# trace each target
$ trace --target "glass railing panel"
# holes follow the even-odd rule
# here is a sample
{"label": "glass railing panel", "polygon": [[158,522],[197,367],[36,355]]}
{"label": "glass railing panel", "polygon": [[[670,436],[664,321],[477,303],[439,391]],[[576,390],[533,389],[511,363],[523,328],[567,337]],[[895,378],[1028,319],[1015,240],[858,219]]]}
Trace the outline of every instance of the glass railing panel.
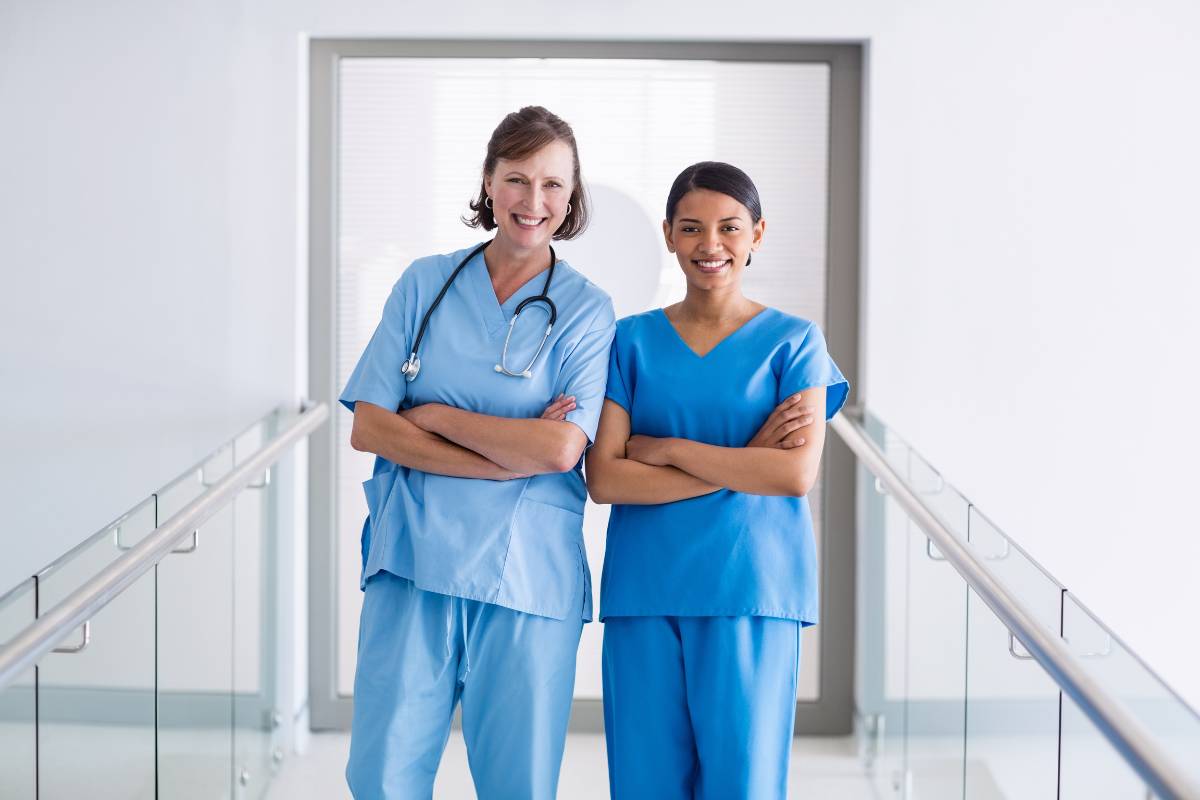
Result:
{"label": "glass railing panel", "polygon": [[1059,800],[1154,800],[1157,796],[1146,788],[1143,781],[1068,695],[1063,695],[1060,783]]}
{"label": "glass railing panel", "polygon": [[[1071,594],[1067,593],[1064,600],[1063,635],[1069,647],[1087,671],[1108,695],[1118,700],[1185,773],[1194,784],[1200,784],[1200,717],[1124,644]],[[1106,740],[1090,721],[1075,719],[1083,713],[1074,709],[1070,715],[1064,706],[1063,769],[1063,798],[1088,796],[1085,790],[1094,785],[1088,758],[1112,750]],[[1143,783],[1123,762],[1114,766],[1102,758],[1097,768],[1110,778],[1109,786],[1136,789]],[[1113,751],[1112,757],[1121,760]]]}
{"label": "glass railing panel", "polygon": [[[910,486],[921,500],[956,537],[965,542],[967,537],[969,502],[952,486],[945,481],[944,477],[918,454],[914,451],[910,451],[909,470],[908,474]],[[941,556],[935,545],[930,544],[931,552],[934,556]]]}
{"label": "glass railing panel", "polygon": [[[0,798],[34,798],[36,789],[36,723],[35,670],[31,668],[0,692]],[[36,620],[35,580],[30,578],[0,597],[0,645],[6,644]]]}
{"label": "glass railing panel", "polygon": [[[877,571],[886,586],[882,593],[868,585],[863,591],[876,592],[879,615],[885,620],[886,630],[879,638],[890,663],[886,668],[889,681],[879,767],[875,778],[877,794],[888,797],[961,797],[963,792],[965,726],[966,585],[931,542],[893,500],[881,502],[882,533],[865,543],[867,553],[877,546],[884,553]],[[934,511],[952,533],[966,541],[969,504],[942,477],[878,419],[866,413],[863,426],[888,463]],[[870,474],[862,473],[872,490],[866,496],[885,490]],[[903,699],[898,705],[892,700],[897,694]]]}
{"label": "glass railing panel", "polygon": [[234,605],[233,688],[234,692],[233,715],[235,798],[260,798],[263,794],[275,768],[272,760],[275,710],[270,689],[274,665],[267,646],[273,636],[274,617],[268,611],[268,583],[265,568],[269,564],[267,522],[269,486],[258,489],[245,489],[234,501],[234,561],[233,584]]}
{"label": "glass railing panel", "polygon": [[[271,644],[274,640],[276,619],[270,602],[273,585],[268,570],[273,562],[273,540],[269,535],[273,487],[269,472],[256,477],[234,500],[233,645],[233,751],[236,798],[261,798],[276,767],[273,755],[282,755],[274,739],[277,730],[272,677],[275,667]],[[240,464],[251,456],[275,434],[276,417],[273,413],[234,440],[235,463]]]}
{"label": "glass railing panel", "polygon": [[858,571],[858,673],[856,683],[859,730],[865,771],[878,798],[904,798],[907,785],[907,666],[908,520],[897,504],[876,488],[871,473],[859,465],[860,498],[863,514]]}
{"label": "glass railing panel", "polygon": [[[885,425],[880,419],[866,410],[861,421],[867,436],[882,453],[888,464],[903,477],[907,478],[909,470],[909,447],[902,439]],[[873,476],[868,476],[869,482],[874,480]]]}
{"label": "glass railing panel", "polygon": [[[232,797],[233,793],[232,744],[233,629],[233,555],[234,521],[233,504],[227,504],[158,564],[159,725],[159,780],[161,797],[188,798]],[[197,468],[158,492],[158,520],[164,522],[188,505],[233,468],[233,447],[228,444]]]}
{"label": "glass railing panel", "polygon": [[[39,798],[94,798],[98,800],[155,797],[155,633],[154,575],[152,570],[133,583],[93,617],[88,626],[72,633],[59,647],[76,652],[52,652],[41,659],[38,669],[38,744]],[[38,614],[48,612],[156,527],[152,498],[138,506],[116,523],[86,541],[38,575]]]}
{"label": "glass railing panel", "polygon": [[908,537],[909,592],[908,607],[908,777],[912,798],[962,798],[964,777],[967,622],[967,585],[950,564],[941,558],[919,527],[910,521]]}
{"label": "glass railing panel", "polygon": [[[1020,798],[1053,800],[1056,796],[1059,707],[1058,687],[973,590],[968,599],[967,726],[965,787],[967,798]],[[972,507],[969,525],[970,549],[985,563],[995,578],[1033,613],[1037,623],[1056,636],[1060,632],[1062,588],[994,525]]]}

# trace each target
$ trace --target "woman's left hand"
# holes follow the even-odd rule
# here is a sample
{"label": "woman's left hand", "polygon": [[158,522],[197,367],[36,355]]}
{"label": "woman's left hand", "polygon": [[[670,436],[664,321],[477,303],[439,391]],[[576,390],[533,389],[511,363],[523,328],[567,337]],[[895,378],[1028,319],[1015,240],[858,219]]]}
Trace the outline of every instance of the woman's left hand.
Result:
{"label": "woman's left hand", "polygon": [[565,420],[568,413],[576,408],[575,396],[571,395],[560,394],[555,400],[551,402],[541,414],[539,418],[561,421]]}
{"label": "woman's left hand", "polygon": [[626,458],[638,461],[645,464],[655,466],[668,466],[670,462],[668,456],[668,449],[673,439],[653,437],[642,435],[634,435],[629,438],[626,444]]}

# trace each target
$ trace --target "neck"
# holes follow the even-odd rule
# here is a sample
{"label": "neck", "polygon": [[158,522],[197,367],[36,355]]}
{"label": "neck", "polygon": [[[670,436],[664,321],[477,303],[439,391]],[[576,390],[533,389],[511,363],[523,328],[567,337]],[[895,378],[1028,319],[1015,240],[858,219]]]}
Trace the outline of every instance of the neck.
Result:
{"label": "neck", "polygon": [[685,297],[680,303],[678,307],[681,316],[688,320],[704,323],[716,323],[739,318],[745,315],[751,303],[741,292],[737,285],[714,290],[697,290],[689,286]]}
{"label": "neck", "polygon": [[529,249],[514,247],[511,241],[498,232],[493,241],[484,251],[484,260],[493,281],[511,276],[535,274],[548,266],[550,257],[550,248],[548,244]]}

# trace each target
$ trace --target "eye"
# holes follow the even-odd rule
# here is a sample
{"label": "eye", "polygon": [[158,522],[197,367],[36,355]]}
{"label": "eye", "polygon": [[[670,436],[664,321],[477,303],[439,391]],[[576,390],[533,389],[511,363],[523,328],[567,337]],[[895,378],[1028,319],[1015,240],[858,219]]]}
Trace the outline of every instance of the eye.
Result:
{"label": "eye", "polygon": [[734,232],[738,231],[740,229],[734,225],[728,225],[723,227],[725,231]]}
{"label": "eye", "polygon": [[506,182],[513,183],[524,183],[523,179],[516,177],[510,177]]}
{"label": "eye", "polygon": [[561,188],[562,184],[556,181],[547,182],[547,186],[553,188]]}
{"label": "eye", "polygon": [[686,225],[681,228],[682,232],[689,233],[693,233],[698,231],[698,228],[694,226],[686,226]]}

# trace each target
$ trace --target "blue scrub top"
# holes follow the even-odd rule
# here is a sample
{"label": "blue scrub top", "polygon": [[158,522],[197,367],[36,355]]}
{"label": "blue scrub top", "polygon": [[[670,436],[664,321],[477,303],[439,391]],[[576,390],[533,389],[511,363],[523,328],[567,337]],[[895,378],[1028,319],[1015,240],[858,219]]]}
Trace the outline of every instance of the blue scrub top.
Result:
{"label": "blue scrub top", "polygon": [[[537,418],[558,393],[574,394],[577,406],[566,416],[593,441],[601,409],[615,318],[610,297],[562,260],[557,263],[548,294],[557,307],[558,319],[528,379],[496,373],[512,313],[524,298],[540,294],[547,274],[538,273],[501,306],[497,301],[482,253],[464,267],[432,316],[420,346],[421,372],[410,384],[400,371],[424,314],[455,267],[470,253],[469,249],[418,259],[400,277],[388,298],[381,321],[339,399],[351,412],[359,399],[392,410],[433,402],[495,416]],[[377,456],[372,478],[363,484],[370,515],[364,525],[362,587],[370,576],[382,570],[413,581],[418,588],[558,619],[575,614],[591,619],[591,583],[581,530],[586,491],[579,463],[572,471],[508,481],[456,478],[405,468]],[[514,372],[524,367],[536,350],[550,316],[544,303],[527,305],[513,331],[506,366]]]}
{"label": "blue scrub top", "polygon": [[[701,497],[657,505],[614,505],[609,521],[601,591],[601,618],[617,616],[763,616],[796,619],[808,626],[818,621],[818,575],[808,498],[765,496],[723,490]],[[844,404],[850,387],[829,354],[818,325],[767,307],[701,358],[682,340],[661,308],[619,320],[611,353],[607,396],[630,414],[631,434],[683,438],[720,446],[744,447],[779,402],[802,389],[827,386],[825,417],[830,419]]]}

